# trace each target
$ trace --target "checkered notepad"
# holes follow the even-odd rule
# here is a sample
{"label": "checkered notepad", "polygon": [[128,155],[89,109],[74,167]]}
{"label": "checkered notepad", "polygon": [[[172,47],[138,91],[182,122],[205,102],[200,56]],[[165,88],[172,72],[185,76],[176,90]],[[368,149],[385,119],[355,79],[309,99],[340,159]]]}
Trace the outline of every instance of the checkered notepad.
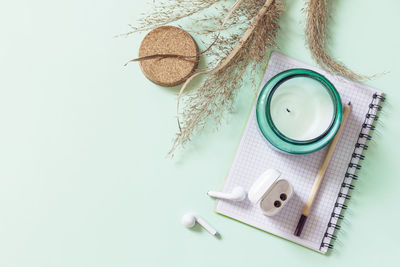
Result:
{"label": "checkered notepad", "polygon": [[255,180],[267,169],[274,168],[282,173],[281,178],[288,180],[294,186],[294,195],[280,213],[272,217],[264,216],[258,205],[253,204],[248,200],[238,202],[218,200],[216,207],[217,212],[310,248],[324,253],[332,246],[331,242],[335,229],[340,227],[336,221],[342,217],[341,212],[345,200],[349,198],[348,190],[352,188],[351,181],[356,178],[355,172],[360,166],[359,160],[363,158],[362,154],[366,141],[370,138],[369,131],[373,128],[373,124],[380,102],[383,98],[382,93],[370,87],[331,74],[322,70],[305,64],[274,51],[271,56],[267,69],[259,90],[264,86],[267,81],[277,74],[285,70],[295,68],[304,68],[313,70],[325,76],[337,89],[344,104],[351,101],[352,105],[352,110],[344,129],[308,218],[300,238],[293,235],[305,203],[308,197],[318,170],[326,152],[326,148],[317,152],[305,155],[292,155],[283,153],[271,148],[259,129],[255,114],[255,102],[243,134],[223,189],[224,192],[229,192],[236,186],[243,186],[247,192]]}

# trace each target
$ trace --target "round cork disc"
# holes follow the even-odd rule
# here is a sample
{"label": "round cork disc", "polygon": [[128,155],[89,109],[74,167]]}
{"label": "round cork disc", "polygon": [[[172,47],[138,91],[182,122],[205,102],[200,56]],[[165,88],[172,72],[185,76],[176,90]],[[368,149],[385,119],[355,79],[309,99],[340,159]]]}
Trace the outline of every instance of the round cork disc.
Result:
{"label": "round cork disc", "polygon": [[172,54],[195,57],[187,59],[171,58],[158,58],[141,61],[139,63],[144,75],[151,81],[159,85],[169,87],[179,85],[189,78],[197,67],[199,59],[199,53],[197,45],[189,33],[179,28],[171,26],[163,26],[155,29],[148,33],[143,40],[139,49],[139,57],[143,57],[158,54]]}

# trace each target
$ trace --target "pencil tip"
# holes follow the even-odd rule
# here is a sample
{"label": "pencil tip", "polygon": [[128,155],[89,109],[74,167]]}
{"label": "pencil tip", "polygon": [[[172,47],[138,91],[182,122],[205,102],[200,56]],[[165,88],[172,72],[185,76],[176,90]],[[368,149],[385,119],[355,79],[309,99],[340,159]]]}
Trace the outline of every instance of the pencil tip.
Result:
{"label": "pencil tip", "polygon": [[300,218],[297,226],[294,233],[295,236],[300,237],[306,221],[308,216],[306,216],[302,214],[301,213],[301,217]]}
{"label": "pencil tip", "polygon": [[351,105],[351,101],[349,101],[347,105]]}

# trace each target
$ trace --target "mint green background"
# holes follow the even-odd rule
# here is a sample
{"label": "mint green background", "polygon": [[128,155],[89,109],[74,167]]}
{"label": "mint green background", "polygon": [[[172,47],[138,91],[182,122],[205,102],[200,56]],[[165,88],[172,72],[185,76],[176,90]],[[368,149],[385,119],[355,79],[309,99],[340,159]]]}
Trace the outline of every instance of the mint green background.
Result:
{"label": "mint green background", "polygon": [[[355,191],[334,252],[325,256],[213,213],[214,201],[206,197],[207,190],[221,188],[248,113],[253,93],[245,88],[241,91],[236,108],[217,132],[210,126],[172,160],[165,157],[176,129],[176,89],[161,88],[147,81],[136,64],[122,67],[127,60],[135,57],[143,35],[126,38],[112,38],[128,30],[127,23],[134,23],[144,4],[138,0],[5,1],[1,0],[0,8],[0,266],[281,266],[393,266],[398,262],[400,186],[399,180],[400,90],[398,83],[400,72],[399,2],[394,0],[375,1],[371,0],[333,1],[330,45],[334,55],[360,73],[372,74],[386,71],[390,73],[367,83],[386,92],[388,100]],[[282,17],[279,44],[283,53],[305,62],[314,64],[304,44],[304,26],[303,1],[287,0],[287,10]],[[188,211],[198,212],[222,233],[222,239],[216,239],[198,227],[191,231],[180,225],[181,216]]]}

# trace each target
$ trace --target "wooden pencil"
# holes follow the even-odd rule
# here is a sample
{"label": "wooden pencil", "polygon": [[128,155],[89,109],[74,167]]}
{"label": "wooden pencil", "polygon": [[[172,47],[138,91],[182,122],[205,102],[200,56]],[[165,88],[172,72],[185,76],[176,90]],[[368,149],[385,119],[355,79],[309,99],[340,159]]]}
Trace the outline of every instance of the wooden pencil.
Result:
{"label": "wooden pencil", "polygon": [[309,197],[305,205],[300,218],[297,226],[294,233],[295,236],[300,236],[314,201],[327,169],[337,144],[340,138],[341,134],[351,110],[351,104],[350,102],[343,108],[343,116],[341,124],[339,128],[328,149],[327,153],[323,162],[318,172],[310,193]]}

